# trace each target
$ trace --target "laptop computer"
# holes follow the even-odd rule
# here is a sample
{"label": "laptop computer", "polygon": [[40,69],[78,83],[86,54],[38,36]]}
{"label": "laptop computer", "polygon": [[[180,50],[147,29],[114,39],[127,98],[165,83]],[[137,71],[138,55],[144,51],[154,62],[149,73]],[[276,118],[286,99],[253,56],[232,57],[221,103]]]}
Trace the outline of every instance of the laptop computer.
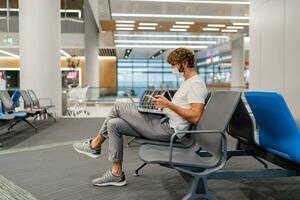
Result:
{"label": "laptop computer", "polygon": [[[164,95],[166,91],[152,90],[146,90],[143,95],[138,104],[137,105],[129,91],[126,91],[126,93],[132,103],[136,108],[139,112],[147,113],[158,114],[164,115],[165,114],[162,109],[154,108],[154,107],[151,103],[151,98],[154,98],[156,94],[157,95]],[[171,95],[168,97],[172,98]]]}

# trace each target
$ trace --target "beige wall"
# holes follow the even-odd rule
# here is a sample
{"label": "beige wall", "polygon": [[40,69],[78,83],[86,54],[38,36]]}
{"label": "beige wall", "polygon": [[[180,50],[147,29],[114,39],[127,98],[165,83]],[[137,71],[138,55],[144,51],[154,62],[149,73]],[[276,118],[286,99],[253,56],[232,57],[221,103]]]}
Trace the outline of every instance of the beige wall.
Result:
{"label": "beige wall", "polygon": [[99,65],[100,69],[99,70],[100,74],[99,85],[100,85],[102,94],[104,93],[107,95],[116,95],[117,85],[117,62],[116,58],[106,58],[104,59],[100,59]]}

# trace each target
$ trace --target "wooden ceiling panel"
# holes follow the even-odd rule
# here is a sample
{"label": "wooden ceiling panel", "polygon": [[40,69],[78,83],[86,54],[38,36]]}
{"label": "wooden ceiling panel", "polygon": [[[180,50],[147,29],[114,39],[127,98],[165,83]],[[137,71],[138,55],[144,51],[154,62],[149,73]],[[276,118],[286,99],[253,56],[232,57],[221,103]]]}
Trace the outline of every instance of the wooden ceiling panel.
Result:
{"label": "wooden ceiling panel", "polygon": [[[173,25],[178,25],[180,24],[175,24],[175,21],[172,22],[168,21],[159,22],[149,21],[135,21],[134,26],[132,31],[139,32],[143,32],[147,31],[152,32],[170,32],[170,29],[173,28]],[[221,29],[226,29],[227,26],[233,26],[233,24],[232,23],[224,22],[206,23],[196,22],[192,25],[189,25],[189,28],[187,28],[187,32],[221,32]],[[101,26],[104,31],[118,31],[116,28],[116,24],[115,20],[100,20],[100,22]],[[138,29],[138,24],[140,23],[158,23],[155,30],[142,30]],[[219,31],[203,31],[202,28],[215,28],[206,26],[209,24],[222,24],[226,26],[223,28],[219,28]],[[249,27],[244,27],[244,29],[247,29]],[[150,27],[154,27],[152,26],[147,26]]]}

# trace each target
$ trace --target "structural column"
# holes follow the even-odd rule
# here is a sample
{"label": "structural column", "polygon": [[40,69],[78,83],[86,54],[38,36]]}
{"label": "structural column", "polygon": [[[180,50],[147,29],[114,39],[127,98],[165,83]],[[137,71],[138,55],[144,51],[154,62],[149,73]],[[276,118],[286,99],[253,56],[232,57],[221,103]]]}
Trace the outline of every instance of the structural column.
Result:
{"label": "structural column", "polygon": [[300,121],[300,77],[299,79],[300,69],[298,60],[300,57],[300,53],[299,49],[300,41],[300,22],[299,24],[300,14],[299,10],[300,4],[300,0],[294,0],[267,1],[255,0],[251,0],[250,13],[250,80],[249,82],[250,90],[253,90],[277,92],[283,95],[294,117],[298,121]]}
{"label": "structural column", "polygon": [[51,98],[55,106],[55,111],[59,116],[61,113],[61,82],[60,59],[61,26],[60,23],[60,0],[21,0],[19,3],[19,28],[20,48],[19,46],[20,54],[20,85],[22,89],[32,89],[35,91],[39,98]]}
{"label": "structural column", "polygon": [[91,90],[90,91],[90,95],[94,98],[98,98],[99,92],[98,87],[99,89],[99,72],[98,51],[98,30],[89,2],[86,0],[84,2],[84,9],[85,28],[84,26],[85,32],[85,56],[86,72],[86,76],[85,80],[87,84],[91,87],[97,87]]}
{"label": "structural column", "polygon": [[236,39],[231,42],[232,50],[232,57],[231,76],[231,87],[234,88],[244,88],[244,46],[243,37],[241,37]]}

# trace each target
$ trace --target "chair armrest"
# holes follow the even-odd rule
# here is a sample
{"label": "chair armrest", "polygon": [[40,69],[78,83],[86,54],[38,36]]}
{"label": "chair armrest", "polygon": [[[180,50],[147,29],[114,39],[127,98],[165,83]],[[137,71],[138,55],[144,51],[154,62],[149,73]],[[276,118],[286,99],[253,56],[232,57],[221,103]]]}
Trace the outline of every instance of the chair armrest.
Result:
{"label": "chair armrest", "polygon": [[49,106],[53,106],[53,103],[51,98],[39,98],[39,102],[41,107]]}
{"label": "chair armrest", "polygon": [[[170,143],[170,147],[169,164],[171,167],[183,172],[187,173],[206,175],[212,172],[222,168],[225,165],[227,153],[226,138],[226,137],[222,131],[216,130],[193,130],[191,131],[180,131],[176,132],[171,136]],[[222,155],[219,160],[217,164],[210,169],[206,171],[198,173],[192,172],[188,170],[184,169],[180,167],[175,166],[173,160],[172,162],[173,156],[174,140],[177,135],[180,134],[187,134],[185,133],[194,134],[220,134],[221,136],[222,148]],[[198,165],[199,168],[203,168],[202,166]]]}

